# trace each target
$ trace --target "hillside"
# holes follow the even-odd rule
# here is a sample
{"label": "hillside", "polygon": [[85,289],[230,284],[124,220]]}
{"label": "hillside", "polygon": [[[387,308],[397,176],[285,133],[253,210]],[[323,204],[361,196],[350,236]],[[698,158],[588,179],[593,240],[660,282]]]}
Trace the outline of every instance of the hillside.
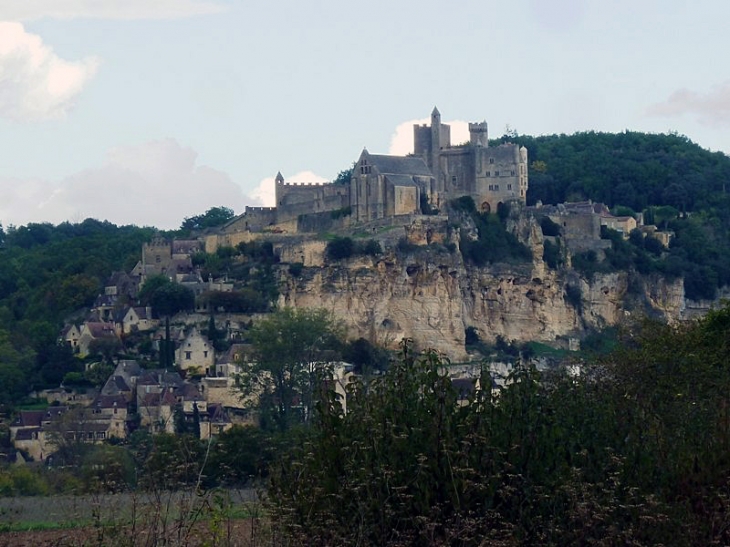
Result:
{"label": "hillside", "polygon": [[[527,198],[529,205],[588,199],[608,204],[616,214],[643,213],[644,219],[676,234],[668,249],[650,248],[640,240],[613,241],[605,262],[598,267],[586,256],[572,262],[579,269],[569,274],[570,279],[584,278],[584,297],[598,293],[602,285],[600,279],[591,280],[596,273],[603,276],[625,271],[648,275],[656,274],[670,282],[683,277],[685,296],[694,299],[715,299],[718,288],[730,285],[730,200],[725,190],[730,176],[730,158],[721,153],[707,151],[682,136],[633,133],[589,133],[535,137],[511,135],[507,140],[528,147],[530,160],[530,187]],[[139,258],[142,243],[151,239],[155,229],[121,226],[89,219],[77,224],[36,224],[7,228],[0,233],[0,391],[0,403],[15,404],[30,388],[57,385],[62,376],[80,365],[56,345],[56,338],[66,316],[90,307],[107,277],[115,270],[130,270]],[[198,258],[198,263],[211,275],[236,275],[235,269],[228,268],[228,250],[221,255]],[[481,251],[498,247],[463,241],[459,246],[467,262],[478,264],[486,255]],[[282,275],[291,279],[281,302],[301,300],[290,265],[297,260],[283,260]],[[579,304],[566,302],[559,291],[548,298],[560,303],[567,331]],[[266,268],[255,270],[263,285],[252,288],[273,298],[277,293]],[[421,281],[432,268],[427,264],[415,274],[403,263],[404,288]],[[502,313],[495,317],[508,337],[519,329]],[[338,267],[318,277],[306,268],[301,279],[330,278],[345,271]],[[450,255],[458,240],[445,246],[444,263],[460,263],[462,259]],[[415,253],[412,260],[428,262],[434,253]],[[333,280],[316,292],[322,294],[338,284]],[[472,280],[464,278],[461,283],[469,295]],[[621,283],[630,288],[633,277],[623,275]],[[465,335],[462,328],[453,338],[461,343]],[[508,299],[509,291],[499,291],[499,299]],[[498,225],[485,221],[484,232]],[[500,261],[498,252],[488,262]]]}

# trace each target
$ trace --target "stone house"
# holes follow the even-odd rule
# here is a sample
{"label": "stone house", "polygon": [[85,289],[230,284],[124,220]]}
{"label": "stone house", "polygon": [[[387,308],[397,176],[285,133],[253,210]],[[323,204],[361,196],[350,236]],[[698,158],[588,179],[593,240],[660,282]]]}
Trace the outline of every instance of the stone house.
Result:
{"label": "stone house", "polygon": [[179,395],[185,383],[178,373],[160,369],[147,371],[138,378],[136,384],[136,393],[137,411],[140,417],[140,425],[148,428],[151,433],[174,433],[174,422],[173,418],[175,406],[179,403]]}
{"label": "stone house", "polygon": [[142,277],[142,284],[149,275],[165,275],[174,280],[178,274],[185,274],[193,272],[192,255],[203,250],[204,244],[198,240],[175,240],[171,241],[157,236],[150,242],[143,245],[141,264],[137,270]]}
{"label": "stone house", "polygon": [[63,328],[60,334],[59,341],[66,344],[70,345],[74,352],[78,352],[78,347],[79,341],[81,334],[79,327],[74,324],[70,324]]}
{"label": "stone house", "polygon": [[630,232],[638,227],[637,220],[632,216],[623,216],[617,217],[610,214],[603,214],[600,218],[601,225],[619,232],[626,240],[629,236]]}
{"label": "stone house", "polygon": [[118,315],[117,331],[125,334],[129,334],[133,332],[146,332],[155,329],[160,322],[152,317],[152,308],[148,306],[146,307],[128,307],[123,309]]}
{"label": "stone house", "polygon": [[120,342],[114,324],[110,322],[100,321],[87,321],[81,326],[78,344],[78,352],[81,357],[85,356],[89,354],[89,349],[93,341],[104,340]]}
{"label": "stone house", "polygon": [[213,347],[209,340],[199,332],[197,328],[193,327],[181,342],[176,352],[176,363],[181,369],[192,373],[207,374],[215,363],[215,352]]}

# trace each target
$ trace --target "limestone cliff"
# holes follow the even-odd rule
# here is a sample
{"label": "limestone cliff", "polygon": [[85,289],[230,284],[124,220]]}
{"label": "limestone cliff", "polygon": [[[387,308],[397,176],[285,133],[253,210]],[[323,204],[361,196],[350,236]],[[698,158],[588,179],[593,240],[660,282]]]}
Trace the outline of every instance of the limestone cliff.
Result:
{"label": "limestone cliff", "polygon": [[485,341],[493,340],[499,335],[508,340],[555,342],[567,343],[569,338],[580,338],[588,329],[614,325],[635,313],[655,313],[670,321],[681,318],[684,298],[681,280],[669,283],[661,278],[635,279],[628,273],[596,274],[589,282],[568,269],[550,270],[542,260],[542,234],[533,221],[516,222],[511,228],[532,248],[534,259],[530,264],[497,264],[481,268],[465,264],[460,253],[449,242],[458,241],[459,230],[469,230],[468,222],[457,228],[451,227],[437,240],[431,232],[427,237],[418,230],[431,230],[423,224],[410,223],[402,232],[406,241],[435,241],[448,242],[406,248],[392,247],[381,257],[338,261],[305,268],[297,279],[283,270],[279,306],[326,308],[347,327],[349,337],[363,337],[378,343],[393,346],[404,337],[413,338],[420,347],[433,347],[457,361],[466,356],[464,345],[466,327],[475,327]]}

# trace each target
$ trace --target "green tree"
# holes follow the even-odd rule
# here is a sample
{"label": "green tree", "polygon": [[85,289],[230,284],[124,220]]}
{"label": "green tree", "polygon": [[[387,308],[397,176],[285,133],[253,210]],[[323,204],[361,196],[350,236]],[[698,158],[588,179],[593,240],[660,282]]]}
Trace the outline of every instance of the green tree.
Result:
{"label": "green tree", "polygon": [[310,421],[319,386],[330,378],[329,364],[334,357],[326,351],[338,348],[341,334],[330,315],[325,310],[316,310],[284,308],[253,326],[249,334],[254,354],[253,363],[239,375],[238,384],[244,397],[254,397],[258,402],[258,408],[263,427],[285,430],[295,424]]}
{"label": "green tree", "polygon": [[181,230],[197,230],[206,228],[219,226],[227,222],[235,217],[235,213],[232,209],[222,206],[210,208],[203,214],[185,218],[181,226]]}
{"label": "green tree", "polygon": [[141,288],[138,296],[141,304],[152,306],[155,312],[161,316],[171,316],[181,311],[185,311],[192,310],[195,305],[195,297],[194,292],[190,289],[172,281],[164,275],[156,275],[149,278]]}

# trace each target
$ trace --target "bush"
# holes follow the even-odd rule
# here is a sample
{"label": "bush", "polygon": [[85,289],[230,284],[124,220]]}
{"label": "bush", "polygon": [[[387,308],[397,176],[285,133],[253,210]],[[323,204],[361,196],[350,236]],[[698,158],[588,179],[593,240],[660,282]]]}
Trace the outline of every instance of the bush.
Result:
{"label": "bush", "polygon": [[376,256],[382,254],[382,249],[378,241],[371,239],[364,242],[356,242],[348,237],[338,237],[328,243],[325,250],[326,257],[331,260],[337,260],[346,259],[356,255]]}
{"label": "bush", "polygon": [[462,236],[461,243],[461,250],[465,260],[479,266],[489,263],[511,261],[529,261],[532,257],[530,249],[523,244],[511,233],[507,231],[496,215],[472,213],[472,217],[476,224],[479,236],[478,241],[473,241]]}
{"label": "bush", "polygon": [[353,254],[355,245],[352,239],[348,237],[338,237],[327,243],[325,253],[328,259],[333,260],[338,260],[350,258]]}
{"label": "bush", "polygon": [[540,219],[540,224],[542,232],[544,236],[551,236],[556,237],[561,235],[561,229],[560,225],[554,222],[547,216]]}
{"label": "bush", "polygon": [[576,311],[580,313],[582,310],[582,294],[579,286],[570,284],[565,286],[564,300],[576,309]]}
{"label": "bush", "polygon": [[556,269],[563,263],[560,245],[557,241],[554,245],[550,240],[545,240],[543,246],[544,249],[543,254],[543,260],[551,269]]}
{"label": "bush", "polygon": [[463,211],[469,213],[476,213],[476,206],[474,201],[471,196],[463,196],[458,198],[451,201],[450,204],[451,208],[457,211]]}

